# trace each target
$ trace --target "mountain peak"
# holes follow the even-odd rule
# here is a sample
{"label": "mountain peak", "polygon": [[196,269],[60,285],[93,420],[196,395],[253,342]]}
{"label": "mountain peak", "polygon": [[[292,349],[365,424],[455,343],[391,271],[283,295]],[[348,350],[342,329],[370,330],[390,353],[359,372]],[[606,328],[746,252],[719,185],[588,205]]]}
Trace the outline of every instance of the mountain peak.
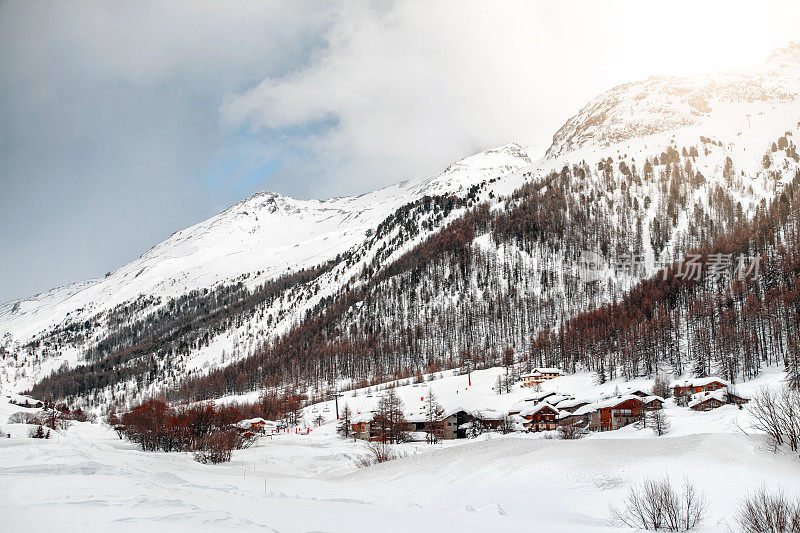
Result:
{"label": "mountain peak", "polygon": [[800,64],[800,42],[790,42],[785,46],[774,51],[770,55],[767,60],[767,64],[785,64],[789,63],[794,64]]}

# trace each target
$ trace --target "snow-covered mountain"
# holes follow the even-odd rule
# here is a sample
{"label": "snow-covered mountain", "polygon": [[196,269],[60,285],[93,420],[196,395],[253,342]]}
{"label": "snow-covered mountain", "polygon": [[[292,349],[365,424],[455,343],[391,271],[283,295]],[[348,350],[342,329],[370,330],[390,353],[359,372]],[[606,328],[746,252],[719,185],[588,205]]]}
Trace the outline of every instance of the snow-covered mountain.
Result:
{"label": "snow-covered mountain", "polygon": [[[527,153],[519,145],[510,144],[466,158],[451,165],[437,176],[406,181],[364,195],[323,200],[299,200],[271,192],[258,193],[208,220],[177,232],[145,253],[138,259],[110,273],[104,278],[75,283],[24,299],[8,302],[0,306],[0,332],[5,353],[16,354],[24,344],[47,335],[48,331],[97,318],[119,306],[142,298],[161,303],[195,290],[242,281],[251,288],[281,275],[322,264],[349,250],[364,245],[372,231],[398,208],[431,195],[464,195],[469,188],[488,179],[500,177],[531,163]],[[63,363],[75,364],[81,360],[81,348],[75,351],[64,345],[55,358],[45,357],[22,382],[26,386],[38,377]],[[153,312],[158,304],[148,306],[147,312]],[[0,385],[9,385],[7,377]]]}
{"label": "snow-covered mountain", "polygon": [[647,80],[620,85],[600,95],[588,103],[556,132],[546,155],[553,157],[574,153],[589,154],[603,152],[615,145],[660,144],[671,139],[683,144],[702,135],[746,149],[762,150],[765,140],[780,136],[789,126],[796,126],[798,99],[800,95],[800,44],[794,43],[773,53],[764,65],[740,72],[720,73],[690,77],[652,77]]}
{"label": "snow-covered mountain", "polygon": [[[478,204],[487,203],[491,214],[506,213],[511,225],[519,223],[515,213],[544,208],[542,203],[525,204],[527,198],[550,191],[565,195],[560,208],[571,227],[541,234],[550,242],[521,243],[506,232],[504,241],[495,230],[475,236],[474,247],[485,254],[488,275],[468,274],[462,284],[453,280],[451,263],[442,267],[448,290],[430,291],[441,282],[428,270],[375,283],[376,294],[386,295],[382,301],[350,306],[337,322],[336,331],[360,326],[381,308],[387,315],[386,328],[424,324],[464,306],[478,306],[479,300],[513,293],[532,316],[540,314],[538,306],[548,306],[539,319],[523,320],[506,331],[482,331],[481,340],[525,345],[536,328],[617,296],[642,276],[653,272],[660,254],[676,255],[705,238],[697,231],[713,225],[709,238],[752,216],[760,203],[771,200],[796,175],[798,164],[794,147],[800,125],[800,45],[794,44],[774,53],[765,65],[744,72],[682,78],[657,78],[621,85],[595,98],[557,131],[545,157],[533,162],[521,147],[511,144],[456,162],[435,178],[411,180],[357,197],[302,201],[271,193],[259,193],[207,221],[178,232],[137,259],[102,279],[77,283],[0,307],[3,365],[0,369],[0,387],[24,389],[54,370],[82,363],[91,348],[194,291],[238,284],[252,291],[286,275],[326,265],[301,283],[289,284],[226,326],[180,348],[191,355],[177,363],[169,362],[174,376],[198,375],[246,356],[260,344],[304,322],[308,314],[350,287],[364,284]],[[648,258],[648,269],[588,296],[573,296],[578,245],[601,248],[609,261],[635,248]],[[145,379],[151,389],[176,383]],[[130,381],[124,390],[141,392],[143,383]],[[514,192],[527,183],[538,188],[521,194]],[[573,238],[568,248],[558,239]],[[786,146],[771,149],[782,138]],[[438,349],[429,343],[424,354]]]}

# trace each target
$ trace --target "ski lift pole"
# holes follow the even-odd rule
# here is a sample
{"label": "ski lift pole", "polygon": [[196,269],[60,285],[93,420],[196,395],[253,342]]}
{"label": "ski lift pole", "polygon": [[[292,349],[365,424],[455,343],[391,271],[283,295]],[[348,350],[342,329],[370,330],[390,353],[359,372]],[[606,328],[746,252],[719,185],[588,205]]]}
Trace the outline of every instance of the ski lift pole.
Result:
{"label": "ski lift pole", "polygon": [[332,395],[335,401],[336,420],[337,419],[338,421],[339,417],[338,398],[342,396],[342,394],[338,392],[333,392]]}

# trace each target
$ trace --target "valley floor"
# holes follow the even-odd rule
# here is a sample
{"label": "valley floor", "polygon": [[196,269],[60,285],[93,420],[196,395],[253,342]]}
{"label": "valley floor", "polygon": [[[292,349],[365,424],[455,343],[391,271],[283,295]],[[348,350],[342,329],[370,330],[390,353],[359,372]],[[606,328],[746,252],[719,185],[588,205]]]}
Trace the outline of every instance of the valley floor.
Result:
{"label": "valley floor", "polygon": [[[15,438],[0,440],[0,528],[3,532],[40,531],[275,531],[279,532],[536,531],[625,531],[608,524],[608,504],[620,501],[631,483],[666,475],[678,483],[686,475],[711,500],[709,517],[700,531],[736,531],[733,517],[739,498],[760,485],[785,488],[789,494],[800,494],[800,459],[783,453],[773,454],[762,435],[745,435],[737,426],[746,424],[747,413],[729,405],[704,414],[669,405],[667,411],[673,424],[671,436],[653,437],[651,430],[628,428],[575,441],[547,440],[540,435],[513,435],[485,434],[476,440],[452,441],[432,447],[420,442],[402,445],[406,458],[358,470],[351,459],[364,453],[364,443],[345,441],[336,436],[331,422],[305,436],[285,435],[263,439],[251,449],[235,452],[232,463],[213,466],[196,463],[188,453],[143,452],[101,424],[78,423],[47,441],[23,438],[25,426],[0,425]],[[0,423],[19,407],[0,403]]]}

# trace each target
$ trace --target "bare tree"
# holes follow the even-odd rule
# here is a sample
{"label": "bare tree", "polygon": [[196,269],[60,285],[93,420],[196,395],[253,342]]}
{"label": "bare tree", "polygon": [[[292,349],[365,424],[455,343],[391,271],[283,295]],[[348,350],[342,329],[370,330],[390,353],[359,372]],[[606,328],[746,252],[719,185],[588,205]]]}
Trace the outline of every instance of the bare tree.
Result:
{"label": "bare tree", "polygon": [[652,390],[652,394],[659,396],[665,399],[671,397],[670,383],[669,378],[667,374],[663,372],[658,372],[655,377],[653,383]]}
{"label": "bare tree", "polygon": [[375,415],[375,421],[377,425],[379,439],[395,443],[406,440],[407,431],[405,418],[403,412],[403,403],[393,388],[386,391],[381,397],[377,405],[377,409]]}
{"label": "bare tree", "polygon": [[699,526],[706,517],[708,505],[706,497],[685,478],[680,494],[672,485],[667,477],[661,480],[650,479],[630,488],[621,508],[610,505],[609,510],[611,519],[616,525],[648,530],[687,531]]}
{"label": "bare tree", "polygon": [[772,493],[768,492],[764,485],[743,499],[737,514],[737,519],[742,531],[746,533],[800,533],[800,499],[791,502],[782,489]]}
{"label": "bare tree", "polygon": [[358,468],[364,468],[403,457],[405,455],[398,452],[395,447],[391,446],[385,441],[365,442],[367,453],[355,459],[354,462]]}
{"label": "bare tree", "polygon": [[748,410],[752,416],[752,427],[767,434],[776,450],[787,443],[791,451],[796,452],[800,447],[800,391],[794,391],[786,385],[780,389],[763,387],[759,389],[748,404]]}
{"label": "bare tree", "polygon": [[646,423],[647,427],[651,428],[656,435],[661,436],[668,432],[670,428],[670,422],[665,412],[661,409],[648,411],[646,414]]}
{"label": "bare tree", "polygon": [[352,412],[347,403],[346,402],[340,414],[340,420],[337,428],[337,432],[345,439],[349,437],[352,431]]}
{"label": "bare tree", "polygon": [[557,430],[559,438],[565,440],[576,440],[581,438],[585,436],[588,432],[586,429],[577,424],[573,423],[563,423],[558,426]]}
{"label": "bare tree", "polygon": [[514,431],[514,423],[511,417],[506,414],[502,418],[498,427],[499,431],[503,434],[507,434]]}
{"label": "bare tree", "polygon": [[429,444],[433,444],[439,441],[442,436],[444,428],[444,416],[445,412],[443,407],[439,403],[433,391],[429,387],[424,406],[426,440]]}

